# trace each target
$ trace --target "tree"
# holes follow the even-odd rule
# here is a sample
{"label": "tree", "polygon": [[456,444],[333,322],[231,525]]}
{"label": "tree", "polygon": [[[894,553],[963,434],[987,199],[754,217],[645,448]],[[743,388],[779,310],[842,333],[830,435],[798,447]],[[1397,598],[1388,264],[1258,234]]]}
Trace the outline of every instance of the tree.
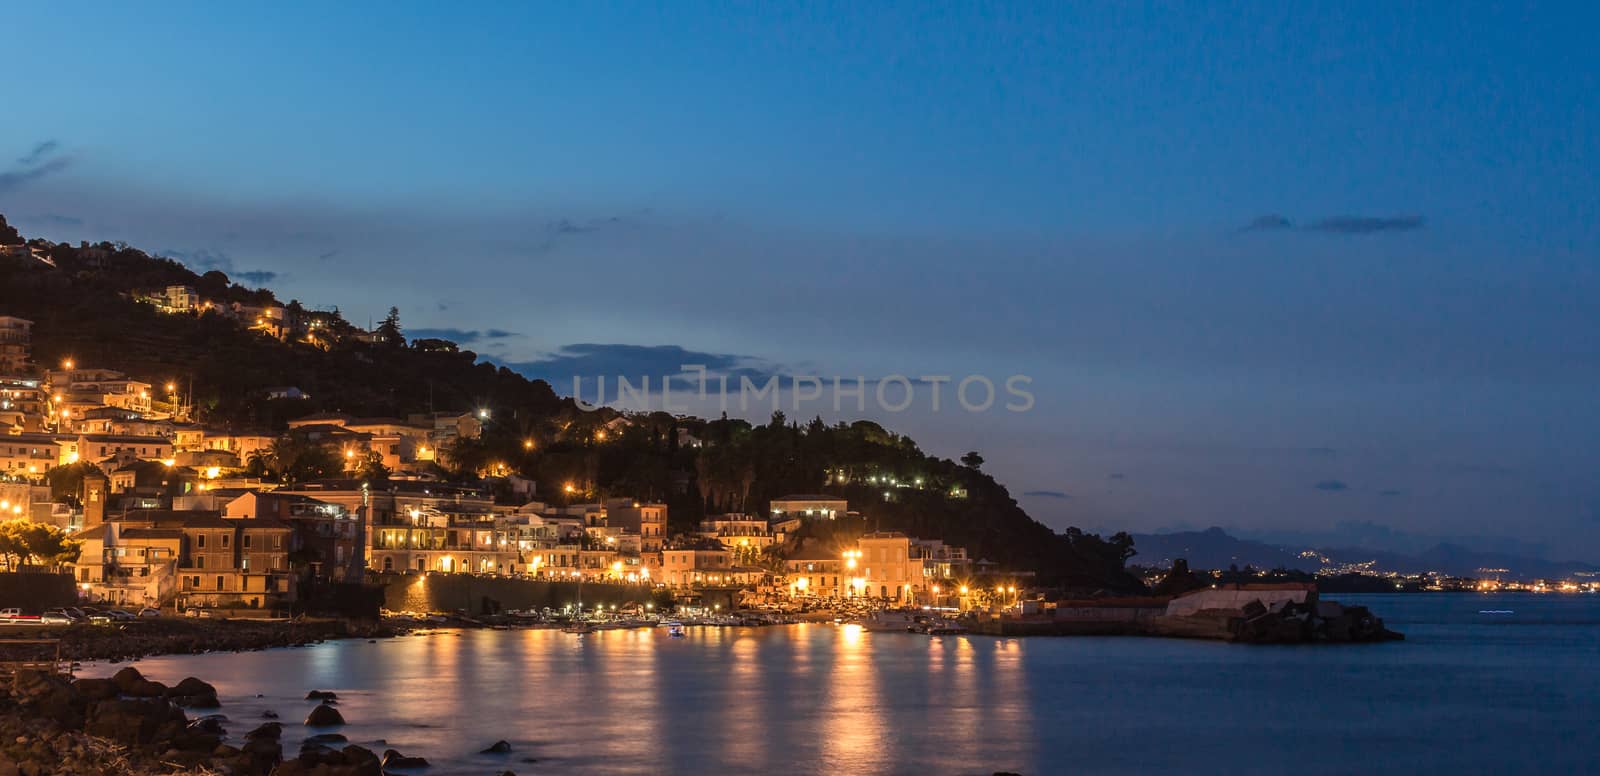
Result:
{"label": "tree", "polygon": [[53,467],[45,472],[45,478],[51,489],[52,499],[76,504],[81,492],[84,476],[89,473],[100,473],[99,467],[92,463],[84,461],[79,463]]}
{"label": "tree", "polygon": [[335,453],[324,444],[311,440],[302,434],[290,434],[275,440],[269,448],[263,452],[252,455],[247,462],[247,471],[270,474],[287,483],[336,476],[342,471],[343,463]]}
{"label": "tree", "polygon": [[392,472],[383,462],[381,455],[375,451],[368,451],[360,462],[356,469],[356,477],[372,482],[383,482],[388,480]]}
{"label": "tree", "polygon": [[391,347],[404,347],[406,343],[399,321],[399,311],[397,307],[391,307],[387,315],[379,325],[376,331],[381,342],[385,345]]}
{"label": "tree", "polygon": [[81,543],[70,539],[66,531],[51,525],[21,520],[13,520],[0,525],[0,557],[4,558],[8,567],[14,570],[20,567],[37,563],[53,567],[76,560],[81,549]]}
{"label": "tree", "polygon": [[976,451],[970,451],[960,458],[962,464],[972,469],[976,470],[980,468],[984,462],[984,458]]}

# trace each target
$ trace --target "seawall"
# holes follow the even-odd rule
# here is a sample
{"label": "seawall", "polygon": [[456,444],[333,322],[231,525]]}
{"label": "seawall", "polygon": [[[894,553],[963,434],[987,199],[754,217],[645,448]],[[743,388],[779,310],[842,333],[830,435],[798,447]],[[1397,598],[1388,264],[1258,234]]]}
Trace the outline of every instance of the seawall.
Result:
{"label": "seawall", "polygon": [[563,608],[581,601],[586,610],[598,604],[622,606],[631,602],[644,603],[651,600],[653,588],[640,585],[589,583],[580,583],[543,581],[498,577],[438,573],[434,574],[380,574],[369,577],[369,581],[384,585],[384,607],[392,611],[431,612],[464,611],[474,616],[514,609]]}

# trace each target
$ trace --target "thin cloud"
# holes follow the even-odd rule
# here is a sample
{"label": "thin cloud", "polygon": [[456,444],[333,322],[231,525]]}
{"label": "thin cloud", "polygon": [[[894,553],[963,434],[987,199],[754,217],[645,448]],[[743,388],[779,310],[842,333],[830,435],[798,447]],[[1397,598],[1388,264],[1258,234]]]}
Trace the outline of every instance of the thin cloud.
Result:
{"label": "thin cloud", "polygon": [[1335,216],[1315,222],[1304,228],[1311,231],[1347,234],[1370,234],[1384,232],[1410,231],[1422,228],[1426,222],[1419,216],[1381,217],[1347,216]]}
{"label": "thin cloud", "polygon": [[543,255],[553,252],[565,240],[572,239],[599,232],[634,226],[638,217],[651,212],[647,209],[634,214],[618,215],[589,219],[561,218],[546,224],[542,227],[532,250],[535,255]]}
{"label": "thin cloud", "polygon": [[1031,497],[1055,499],[1061,500],[1070,499],[1070,495],[1064,492],[1051,490],[1033,490],[1022,493],[1023,497]]}
{"label": "thin cloud", "polygon": [[233,258],[221,250],[200,249],[189,251],[182,251],[167,249],[160,254],[179,260],[196,272],[220,271],[236,282],[241,281],[259,288],[278,279],[283,276],[275,271],[265,270],[237,270]]}
{"label": "thin cloud", "polygon": [[47,140],[39,143],[27,154],[17,160],[17,164],[26,167],[35,166],[48,157],[57,149],[59,144],[54,140]]}
{"label": "thin cloud", "polygon": [[704,366],[709,377],[747,378],[763,381],[780,374],[780,370],[765,361],[751,356],[695,351],[676,345],[644,346],[640,345],[581,343],[564,346],[543,358],[531,361],[505,363],[506,366],[531,378],[546,380],[557,385],[569,385],[573,377],[580,377],[590,382],[603,375],[610,382],[621,376],[636,380],[643,377],[679,376],[689,374],[684,367],[692,365]]}
{"label": "thin cloud", "polygon": [[56,154],[58,144],[52,140],[37,143],[30,152],[18,158],[11,169],[0,171],[0,194],[12,191],[41,178],[64,170],[71,166],[73,159],[69,156]]}
{"label": "thin cloud", "polygon": [[79,227],[84,225],[84,219],[66,215],[51,213],[47,213],[33,217],[34,220],[50,226],[73,227]]}
{"label": "thin cloud", "polygon": [[1402,491],[1393,489],[1379,491],[1379,496],[1389,497],[1393,497],[1402,495]]}
{"label": "thin cloud", "polygon": [[262,270],[256,270],[252,271],[245,271],[236,273],[233,277],[244,280],[250,284],[258,287],[263,286],[276,280],[279,276],[277,272]]}
{"label": "thin cloud", "polygon": [[1243,232],[1292,230],[1294,226],[1290,220],[1282,215],[1269,214],[1259,216],[1237,231]]}
{"label": "thin cloud", "polygon": [[1285,232],[1290,231],[1355,235],[1410,231],[1423,228],[1426,222],[1423,217],[1414,215],[1377,217],[1373,216],[1341,215],[1320,218],[1300,226],[1285,216],[1278,214],[1268,214],[1257,217],[1236,231],[1240,233],[1265,232]]}
{"label": "thin cloud", "polygon": [[407,331],[412,338],[427,339],[442,339],[452,341],[459,345],[465,345],[484,340],[502,339],[517,336],[517,333],[499,329],[477,330],[466,330],[454,328],[414,328]]}
{"label": "thin cloud", "polygon": [[1319,490],[1327,492],[1339,492],[1348,490],[1349,486],[1344,482],[1337,480],[1324,480],[1316,483],[1313,487]]}

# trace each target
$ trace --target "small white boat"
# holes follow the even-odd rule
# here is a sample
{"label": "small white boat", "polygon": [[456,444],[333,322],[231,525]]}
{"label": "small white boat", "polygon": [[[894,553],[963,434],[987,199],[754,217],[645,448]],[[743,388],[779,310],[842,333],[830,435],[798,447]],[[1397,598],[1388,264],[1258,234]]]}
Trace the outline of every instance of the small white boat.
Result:
{"label": "small white boat", "polygon": [[678,638],[685,636],[685,630],[683,624],[677,621],[671,621],[665,624],[668,629],[669,637]]}

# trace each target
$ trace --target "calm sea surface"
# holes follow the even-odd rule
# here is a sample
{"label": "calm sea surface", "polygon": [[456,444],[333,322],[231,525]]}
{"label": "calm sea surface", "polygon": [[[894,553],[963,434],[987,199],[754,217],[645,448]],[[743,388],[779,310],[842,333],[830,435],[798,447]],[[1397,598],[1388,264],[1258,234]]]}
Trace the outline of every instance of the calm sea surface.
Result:
{"label": "calm sea surface", "polygon": [[[688,638],[670,639],[663,629],[600,632],[579,637],[550,630],[445,632],[372,642],[346,641],[300,649],[145,659],[136,665],[151,678],[170,683],[192,674],[218,686],[233,735],[243,735],[269,708],[281,714],[291,757],[306,731],[297,724],[312,704],[301,699],[310,688],[336,690],[350,740],[381,751],[385,745],[434,761],[429,773],[782,774],[865,774],[1114,773],[1595,772],[1600,746],[1600,596],[1442,595],[1329,596],[1370,606],[1409,638],[1406,642],[1340,647],[1254,647],[1205,642],[1128,638],[934,638],[819,625],[742,629],[691,629]],[[511,755],[476,754],[499,738],[514,745]],[[81,673],[105,676],[121,666],[91,663]]]}

